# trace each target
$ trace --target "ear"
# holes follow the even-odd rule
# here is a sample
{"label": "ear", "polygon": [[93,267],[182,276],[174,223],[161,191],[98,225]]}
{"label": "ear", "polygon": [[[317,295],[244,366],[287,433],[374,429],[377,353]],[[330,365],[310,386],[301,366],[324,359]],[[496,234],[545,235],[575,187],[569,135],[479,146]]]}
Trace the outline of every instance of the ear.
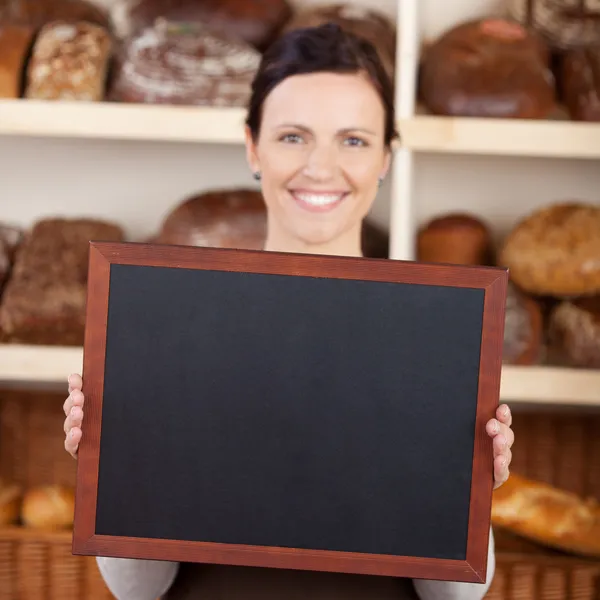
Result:
{"label": "ear", "polygon": [[389,169],[391,165],[392,155],[392,151],[388,149],[386,152],[385,158],[384,159],[383,168],[380,174],[380,178],[384,178],[388,175]]}
{"label": "ear", "polygon": [[252,137],[250,128],[246,124],[245,129],[245,136],[246,156],[249,167],[253,173],[260,171],[260,167],[256,145]]}

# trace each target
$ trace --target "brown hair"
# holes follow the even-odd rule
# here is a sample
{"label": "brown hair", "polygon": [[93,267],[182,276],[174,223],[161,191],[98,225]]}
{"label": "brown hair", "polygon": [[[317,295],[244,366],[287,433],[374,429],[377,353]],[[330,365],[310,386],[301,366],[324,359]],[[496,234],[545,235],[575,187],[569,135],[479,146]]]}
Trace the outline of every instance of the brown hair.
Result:
{"label": "brown hair", "polygon": [[337,23],[327,23],[322,25],[292,30],[283,35],[270,45],[263,55],[261,62],[252,84],[252,89],[246,122],[255,141],[259,136],[263,104],[270,91],[286,78],[294,75],[320,72],[353,73],[365,72],[379,94],[385,109],[385,143],[388,147],[398,135],[395,128],[394,91],[393,84],[385,70],[374,46],[368,41],[342,29]]}

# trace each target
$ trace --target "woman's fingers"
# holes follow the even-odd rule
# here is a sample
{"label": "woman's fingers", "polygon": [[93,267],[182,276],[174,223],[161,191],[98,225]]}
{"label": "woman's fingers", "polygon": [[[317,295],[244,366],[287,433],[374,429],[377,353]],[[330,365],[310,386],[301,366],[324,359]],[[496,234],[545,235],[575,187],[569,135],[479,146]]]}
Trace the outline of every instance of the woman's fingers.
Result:
{"label": "woman's fingers", "polygon": [[68,376],[68,392],[70,393],[75,390],[82,390],[82,379],[80,375],[75,373]]}
{"label": "woman's fingers", "polygon": [[77,454],[79,445],[82,435],[81,429],[75,427],[70,430],[66,436],[64,446],[65,444],[65,448],[73,458],[77,458]]}
{"label": "woman's fingers", "polygon": [[77,458],[78,447],[82,436],[82,432],[81,428],[83,419],[84,396],[82,392],[82,377],[78,374],[73,374],[68,377],[68,387],[69,395],[63,404],[63,408],[66,418],[64,422],[65,441],[64,444],[66,450],[75,458]]}
{"label": "woman's fingers", "polygon": [[508,405],[503,404],[498,407],[496,412],[496,416],[499,421],[508,427],[512,427],[512,414]]}
{"label": "woman's fingers", "polygon": [[72,411],[74,407],[79,407],[83,409],[84,401],[84,396],[82,392],[78,390],[73,390],[69,395],[65,401],[63,406],[64,414],[68,417]]}
{"label": "woman's fingers", "polygon": [[[501,454],[494,459],[494,489],[498,488],[508,480],[509,474],[510,456],[507,458],[505,455]],[[506,451],[509,453],[512,451],[508,450]]]}
{"label": "woman's fingers", "polygon": [[510,449],[514,443],[514,433],[510,427],[502,423],[497,419],[490,419],[486,425],[486,430],[488,434],[491,437],[495,439],[497,436],[501,436],[506,442]]}

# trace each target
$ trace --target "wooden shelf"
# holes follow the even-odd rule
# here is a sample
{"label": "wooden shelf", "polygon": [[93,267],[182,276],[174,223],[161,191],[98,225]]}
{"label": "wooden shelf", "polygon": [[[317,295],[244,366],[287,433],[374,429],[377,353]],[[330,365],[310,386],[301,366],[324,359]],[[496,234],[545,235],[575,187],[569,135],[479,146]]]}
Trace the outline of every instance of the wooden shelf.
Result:
{"label": "wooden shelf", "polygon": [[[600,407],[600,370],[590,370],[555,367],[525,367],[503,366],[501,389],[501,399],[511,404],[525,403],[540,404],[595,406]],[[81,373],[83,353],[81,348],[8,344],[0,344],[0,386],[7,384],[38,384],[67,387],[67,376],[74,372]]]}
{"label": "wooden shelf", "polygon": [[0,135],[43,137],[64,137],[68,138],[192,142],[235,144],[243,144],[244,122],[246,111],[242,108],[224,108],[95,102],[44,101],[20,99],[0,100]]}
{"label": "wooden shelf", "polygon": [[418,115],[412,118],[398,122],[398,127],[402,137],[402,145],[414,151],[438,153],[519,156],[556,158],[600,159],[600,123],[585,123],[566,120],[532,120],[441,117],[426,115]]}
{"label": "wooden shelf", "polygon": [[[94,139],[132,140],[236,144],[244,143],[243,129],[246,112],[244,108],[223,108],[112,103],[108,102],[68,102],[9,99],[0,101],[0,135]],[[403,139],[401,147],[422,152],[599,159],[600,155],[600,123],[582,123],[565,120],[550,120],[546,121],[502,119],[458,118],[419,115],[397,123]]]}

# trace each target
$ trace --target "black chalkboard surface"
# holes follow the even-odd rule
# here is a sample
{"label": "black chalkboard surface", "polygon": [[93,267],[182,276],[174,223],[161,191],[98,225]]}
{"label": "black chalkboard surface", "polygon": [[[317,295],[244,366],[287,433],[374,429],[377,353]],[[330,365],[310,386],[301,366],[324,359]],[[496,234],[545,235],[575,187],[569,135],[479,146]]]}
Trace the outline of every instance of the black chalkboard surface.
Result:
{"label": "black chalkboard surface", "polygon": [[124,243],[91,243],[83,378],[87,409],[79,453],[73,553],[84,554],[485,582],[493,474],[492,447],[484,426],[498,406],[507,272],[503,269],[424,264],[387,260]]}

